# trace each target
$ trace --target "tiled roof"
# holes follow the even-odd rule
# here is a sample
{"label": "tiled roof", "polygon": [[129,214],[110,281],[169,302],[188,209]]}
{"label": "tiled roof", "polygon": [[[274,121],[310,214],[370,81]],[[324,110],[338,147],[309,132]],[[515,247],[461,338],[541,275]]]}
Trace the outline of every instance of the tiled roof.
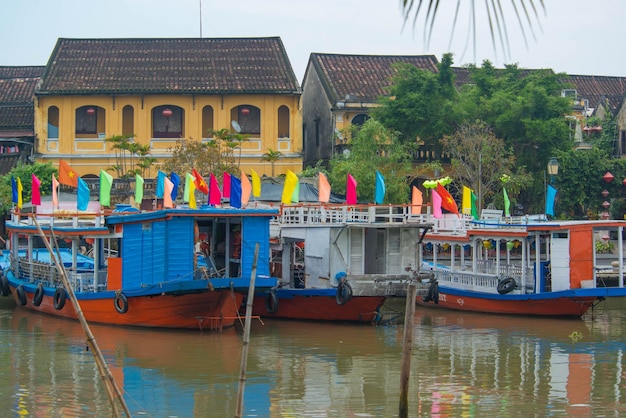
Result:
{"label": "tiled roof", "polygon": [[35,92],[39,95],[98,94],[241,94],[249,93],[300,94],[301,90],[280,37],[263,38],[200,38],[178,39],[59,39],[51,56],[40,88]]}
{"label": "tiled roof", "polygon": [[41,66],[15,67],[10,67],[0,66],[0,136],[9,132],[11,136],[33,135],[34,123],[34,103],[33,99],[36,86],[45,67]]}
{"label": "tiled roof", "polygon": [[312,53],[309,61],[315,68],[325,86],[327,95],[332,102],[343,100],[359,102],[372,103],[385,94],[385,90],[391,83],[391,78],[395,72],[391,65],[399,62],[411,64],[422,69],[438,72],[438,61],[434,55],[412,56],[351,55]]}
{"label": "tiled roof", "polygon": [[614,109],[621,104],[621,101],[626,90],[626,77],[612,76],[575,75],[574,75],[568,75],[562,80],[566,83],[571,83],[577,91],[578,99],[587,99],[589,102],[589,106],[595,108],[603,97],[609,99],[610,108]]}

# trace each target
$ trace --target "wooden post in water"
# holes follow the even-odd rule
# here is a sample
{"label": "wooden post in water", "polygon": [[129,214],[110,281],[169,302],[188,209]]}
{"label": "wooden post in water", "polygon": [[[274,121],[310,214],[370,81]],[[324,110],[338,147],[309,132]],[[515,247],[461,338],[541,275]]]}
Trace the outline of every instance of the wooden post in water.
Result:
{"label": "wooden post in water", "polygon": [[237,405],[235,418],[241,418],[243,415],[243,403],[246,374],[247,360],[251,322],[251,317],[253,306],[258,255],[259,251],[259,244],[257,241],[255,248],[252,270],[250,283],[247,300],[244,328],[243,342],[241,363]]}
{"label": "wooden post in water", "polygon": [[[126,404],[122,394],[113,377],[100,350],[81,309],[72,287],[66,274],[65,268],[60,264],[59,260],[55,254],[48,239],[44,233],[35,216],[31,216],[35,225],[56,267],[59,272],[64,286],[72,303],[79,321],[87,337],[87,344],[94,354],[98,369],[103,379],[106,390],[113,409],[113,414],[117,417],[121,416],[115,401],[117,399],[120,403],[123,410],[127,417],[132,416]],[[52,228],[50,228],[51,236],[56,240]]]}
{"label": "wooden post in water", "polygon": [[408,395],[413,339],[413,328],[416,300],[416,294],[417,288],[415,283],[410,283],[407,290],[405,316],[404,324],[403,345],[401,372],[400,392],[399,413],[399,418],[404,418],[408,417]]}

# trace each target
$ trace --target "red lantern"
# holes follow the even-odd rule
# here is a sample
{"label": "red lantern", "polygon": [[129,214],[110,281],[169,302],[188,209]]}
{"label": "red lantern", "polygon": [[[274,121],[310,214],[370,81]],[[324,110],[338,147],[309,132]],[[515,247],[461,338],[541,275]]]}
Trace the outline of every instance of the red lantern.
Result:
{"label": "red lantern", "polygon": [[606,234],[601,237],[604,241],[608,241],[610,240],[610,236]]}
{"label": "red lantern", "polygon": [[171,109],[167,108],[165,108],[164,110],[163,108],[162,115],[166,118],[168,118],[172,116],[173,115],[173,111]]}
{"label": "red lantern", "polygon": [[625,187],[626,185],[626,177],[622,182]]}
{"label": "red lantern", "polygon": [[604,201],[602,204],[602,206],[606,209],[611,205],[608,201]]}
{"label": "red lantern", "polygon": [[248,115],[250,112],[250,110],[246,107],[245,107],[241,109],[241,113],[244,115]]}
{"label": "red lantern", "polygon": [[611,215],[607,212],[605,211],[601,213],[600,212],[600,217],[605,220],[607,220],[610,216]]}
{"label": "red lantern", "polygon": [[86,113],[91,116],[95,114],[95,109],[91,107],[86,110]]}
{"label": "red lantern", "polygon": [[606,189],[602,191],[601,194],[602,196],[606,198],[609,194],[608,189],[607,191]]}
{"label": "red lantern", "polygon": [[603,177],[604,181],[607,181],[605,182],[610,183],[614,178],[614,176],[609,172],[607,172]]}

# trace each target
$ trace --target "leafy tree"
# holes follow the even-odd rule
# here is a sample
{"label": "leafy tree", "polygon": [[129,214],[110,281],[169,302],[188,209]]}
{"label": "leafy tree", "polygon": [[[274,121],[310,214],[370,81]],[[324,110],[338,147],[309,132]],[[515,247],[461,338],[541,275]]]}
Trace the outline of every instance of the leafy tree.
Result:
{"label": "leafy tree", "polygon": [[158,160],[150,155],[150,146],[139,144],[133,141],[134,134],[128,135],[114,135],[104,140],[113,144],[112,146],[115,151],[116,163],[114,166],[108,168],[109,171],[115,171],[118,178],[128,178],[138,174],[145,176],[147,169]]}
{"label": "leafy tree", "polygon": [[[501,206],[500,194],[502,187],[502,177],[507,176],[507,192],[511,198],[530,177],[522,171],[515,173],[515,157],[507,147],[502,139],[497,138],[491,129],[484,122],[478,121],[471,124],[465,123],[452,135],[443,137],[441,141],[445,151],[451,155],[451,174],[459,192],[463,185],[472,188],[477,195],[479,212],[483,207],[483,201],[499,199],[498,206]],[[498,198],[494,198],[498,193]]]}
{"label": "leafy tree", "polygon": [[374,119],[369,119],[360,129],[356,127],[349,141],[350,152],[348,156],[340,155],[333,157],[330,162],[329,179],[333,190],[342,195],[346,192],[346,182],[347,174],[351,174],[357,181],[358,185],[357,192],[359,201],[373,202],[375,193],[375,171],[377,170],[385,177],[386,194],[385,203],[406,203],[409,197],[407,178],[411,171],[411,166],[405,146],[399,140],[398,133],[388,130],[379,122]]}
{"label": "leafy tree", "polygon": [[227,129],[218,131],[214,131],[213,140],[206,142],[202,142],[198,140],[190,139],[179,140],[171,151],[173,156],[163,164],[162,169],[168,172],[175,172],[180,174],[189,173],[195,168],[201,175],[205,175],[209,173],[213,173],[220,179],[224,171],[238,175],[237,165],[235,161],[233,143]]}
{"label": "leafy tree", "polygon": [[281,158],[282,154],[280,151],[276,151],[271,148],[268,148],[268,151],[262,155],[262,160],[265,161],[269,162],[271,165],[271,174],[273,178],[275,175],[275,163]]}
{"label": "leafy tree", "polygon": [[3,213],[8,213],[13,206],[12,199],[12,187],[11,178],[20,179],[23,187],[23,203],[30,202],[32,190],[32,179],[31,175],[35,174],[41,183],[40,188],[40,192],[41,196],[45,196],[51,194],[52,186],[52,174],[58,175],[57,169],[50,162],[44,163],[37,163],[31,164],[19,164],[15,167],[7,174],[0,177],[0,207]]}

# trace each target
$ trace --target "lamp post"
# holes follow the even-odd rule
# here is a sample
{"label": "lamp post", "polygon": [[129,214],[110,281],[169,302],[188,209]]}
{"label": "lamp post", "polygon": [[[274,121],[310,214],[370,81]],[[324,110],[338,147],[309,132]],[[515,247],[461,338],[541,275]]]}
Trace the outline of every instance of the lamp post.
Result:
{"label": "lamp post", "polygon": [[[558,175],[559,165],[558,161],[555,157],[551,157],[547,164],[547,173],[550,177],[550,184],[552,185],[554,184],[556,175]],[[546,179],[546,172],[544,172],[544,186],[545,192],[544,199],[546,212],[547,212],[548,194],[548,185]]]}

